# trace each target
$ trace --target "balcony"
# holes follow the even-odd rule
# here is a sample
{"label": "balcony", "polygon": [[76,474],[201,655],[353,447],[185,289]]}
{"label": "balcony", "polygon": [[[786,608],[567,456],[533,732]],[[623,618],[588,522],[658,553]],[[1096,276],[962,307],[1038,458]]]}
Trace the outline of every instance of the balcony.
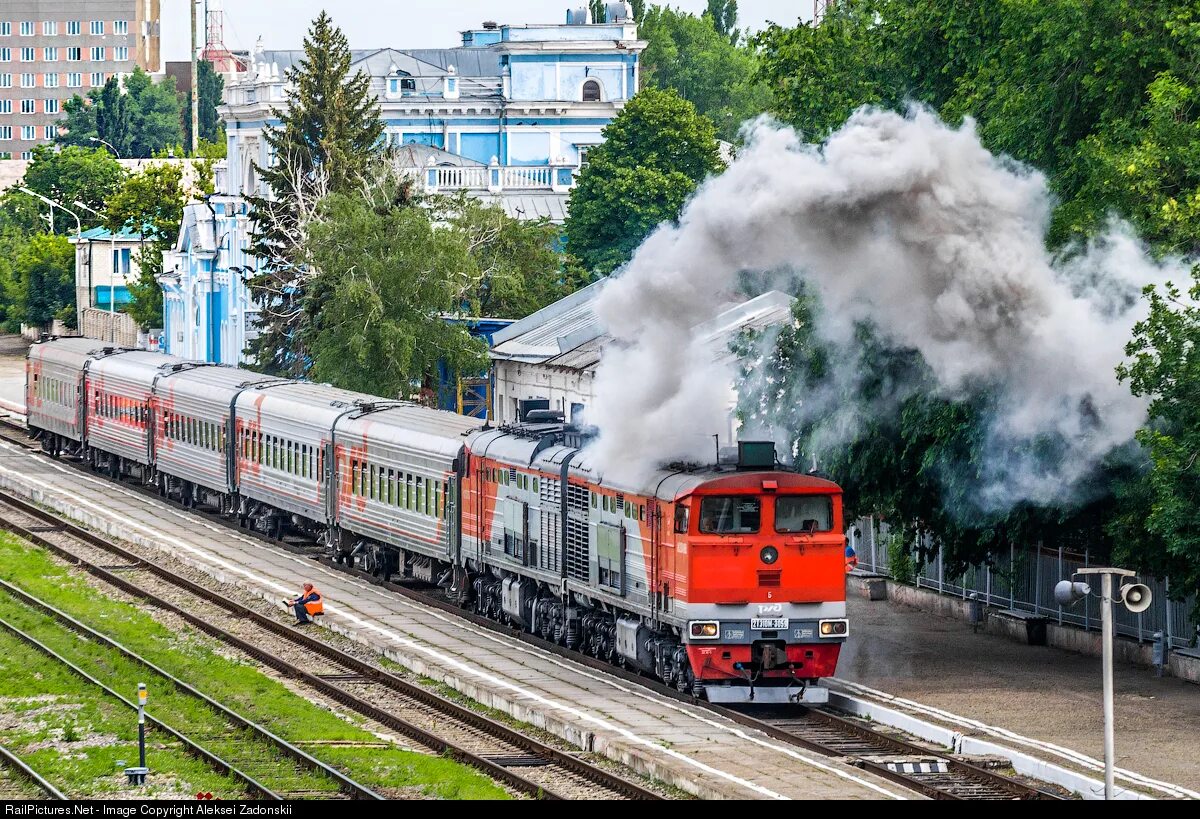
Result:
{"label": "balcony", "polygon": [[564,193],[573,188],[575,165],[520,166],[503,166],[494,162],[488,166],[437,166],[424,169],[426,191],[430,193],[445,193],[463,190],[487,191],[492,193],[515,192],[549,192]]}

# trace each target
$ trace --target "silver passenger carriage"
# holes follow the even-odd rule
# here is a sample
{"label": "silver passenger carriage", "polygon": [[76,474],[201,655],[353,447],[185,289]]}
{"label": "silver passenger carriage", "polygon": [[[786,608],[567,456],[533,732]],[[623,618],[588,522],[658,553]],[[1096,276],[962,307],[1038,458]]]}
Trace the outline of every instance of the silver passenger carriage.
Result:
{"label": "silver passenger carriage", "polygon": [[238,368],[195,362],[185,362],[161,368],[154,385],[155,405],[155,449],[159,491],[164,496],[178,497],[186,507],[206,501],[225,511],[225,506],[236,490],[234,466],[227,442],[237,436],[231,425],[233,403],[238,394],[248,388],[288,382]]}
{"label": "silver passenger carriage", "polygon": [[86,431],[85,418],[86,397],[83,392],[85,372],[95,358],[120,352],[121,348],[105,345],[93,339],[68,338],[37,342],[31,345],[27,353],[25,399],[28,428],[41,438],[43,449],[55,455],[65,449],[77,449],[83,443]]}
{"label": "silver passenger carriage", "polygon": [[153,462],[152,413],[152,397],[154,382],[161,368],[182,363],[182,359],[162,354],[136,350],[127,350],[117,354],[96,358],[88,367],[86,384],[88,393],[87,442],[94,466],[108,470],[114,477],[127,472],[139,472],[144,479],[149,477]]}
{"label": "silver passenger carriage", "polygon": [[402,569],[420,579],[435,580],[432,560],[457,563],[459,545],[458,514],[460,495],[458,476],[467,433],[478,428],[479,420],[407,403],[361,396],[357,406],[347,409],[333,422],[335,508],[330,540],[339,561],[352,556],[365,571],[387,576]]}

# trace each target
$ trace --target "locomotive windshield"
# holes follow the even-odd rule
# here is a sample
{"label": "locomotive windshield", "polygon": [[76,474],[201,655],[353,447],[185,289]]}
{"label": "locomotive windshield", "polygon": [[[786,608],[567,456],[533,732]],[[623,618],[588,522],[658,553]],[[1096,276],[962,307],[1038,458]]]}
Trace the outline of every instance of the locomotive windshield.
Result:
{"label": "locomotive windshield", "polygon": [[832,499],[828,496],[820,495],[802,495],[798,496],[781,496],[777,498],[775,508],[775,530],[781,533],[823,531],[830,531],[833,527]]}
{"label": "locomotive windshield", "polygon": [[746,496],[702,497],[700,513],[700,532],[705,533],[728,534],[739,533],[753,533],[759,531],[760,521],[761,503],[759,498]]}

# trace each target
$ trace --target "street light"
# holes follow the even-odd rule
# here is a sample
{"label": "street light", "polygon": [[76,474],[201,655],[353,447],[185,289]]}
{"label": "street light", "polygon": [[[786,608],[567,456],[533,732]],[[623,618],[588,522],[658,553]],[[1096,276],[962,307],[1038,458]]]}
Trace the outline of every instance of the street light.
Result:
{"label": "street light", "polygon": [[116,148],[112,144],[107,141],[97,137],[92,136],[88,138],[90,142],[103,144],[110,149],[116,158],[121,159],[120,155]]}
{"label": "street light", "polygon": [[[1125,569],[1097,567],[1081,569],[1072,575],[1100,575],[1100,597],[1102,620],[1102,659],[1105,775],[1105,800],[1113,799],[1114,779],[1113,630],[1112,603],[1112,577],[1133,577],[1136,573]],[[1119,588],[1119,599],[1131,613],[1139,613],[1148,609],[1152,601],[1151,589],[1140,583],[1124,583]],[[1091,594],[1093,589],[1086,583],[1070,580],[1062,580],[1055,586],[1055,598],[1062,607],[1069,607]]]}
{"label": "street light", "polygon": [[[110,229],[110,306],[109,310],[110,318],[110,343],[115,342],[115,281],[117,262],[115,239],[116,234]],[[102,214],[79,200],[74,200],[74,205],[88,211],[103,220]]]}
{"label": "street light", "polygon": [[[81,223],[77,214],[59,203],[22,185],[17,189],[48,204],[51,208],[51,215],[56,207],[73,216],[77,224],[77,237],[82,234]],[[51,217],[51,228],[53,231],[53,221]]]}

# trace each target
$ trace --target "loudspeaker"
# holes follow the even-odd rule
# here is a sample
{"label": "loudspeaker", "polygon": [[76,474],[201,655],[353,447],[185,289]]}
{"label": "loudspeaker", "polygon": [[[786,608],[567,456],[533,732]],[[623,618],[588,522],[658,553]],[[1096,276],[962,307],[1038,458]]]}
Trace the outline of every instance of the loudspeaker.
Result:
{"label": "loudspeaker", "polygon": [[1133,613],[1139,613],[1148,609],[1152,602],[1152,593],[1149,587],[1140,583],[1123,584],[1120,589],[1120,598],[1128,610]]}
{"label": "loudspeaker", "polygon": [[1079,582],[1073,582],[1068,580],[1064,580],[1055,585],[1055,598],[1059,604],[1064,607],[1068,607],[1073,605],[1088,595],[1091,590],[1087,583]]}

